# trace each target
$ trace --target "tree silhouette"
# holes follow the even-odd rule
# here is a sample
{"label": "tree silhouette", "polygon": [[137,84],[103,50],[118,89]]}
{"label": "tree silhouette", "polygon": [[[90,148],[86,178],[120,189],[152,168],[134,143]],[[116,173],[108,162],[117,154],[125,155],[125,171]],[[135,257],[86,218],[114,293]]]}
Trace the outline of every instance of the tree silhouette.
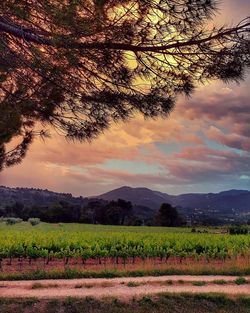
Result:
{"label": "tree silhouette", "polygon": [[156,217],[156,224],[160,226],[170,227],[175,226],[181,226],[182,222],[181,218],[179,216],[177,209],[170,204],[166,203],[163,203],[160,208],[157,216]]}
{"label": "tree silhouette", "polygon": [[[5,0],[0,3],[0,168],[16,164],[22,160],[35,135],[47,136],[46,130],[38,131],[40,125],[53,127],[60,133],[70,139],[87,140],[94,138],[114,121],[126,120],[138,112],[147,117],[167,116],[172,109],[178,94],[190,95],[197,83],[213,79],[220,79],[224,81],[241,79],[250,63],[249,42],[250,20],[246,19],[234,27],[208,28],[208,21],[216,10],[217,0],[53,0],[36,1],[31,0]],[[15,137],[20,140],[14,148],[5,147]]]}

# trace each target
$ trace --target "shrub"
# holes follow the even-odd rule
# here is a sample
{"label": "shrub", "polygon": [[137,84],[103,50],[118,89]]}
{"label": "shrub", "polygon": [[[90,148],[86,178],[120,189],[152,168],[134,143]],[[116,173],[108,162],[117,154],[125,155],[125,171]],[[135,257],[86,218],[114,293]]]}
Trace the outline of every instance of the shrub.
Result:
{"label": "shrub", "polygon": [[41,222],[39,218],[29,218],[28,221],[32,226],[36,226],[37,225]]}
{"label": "shrub", "polygon": [[235,235],[242,234],[244,235],[249,233],[249,229],[248,226],[244,226],[245,225],[241,226],[233,226],[229,227],[229,232],[231,235]]}
{"label": "shrub", "polygon": [[220,280],[214,280],[213,283],[219,285],[226,285],[228,282],[222,279]]}
{"label": "shrub", "polygon": [[135,282],[131,281],[127,283],[127,286],[130,287],[137,287],[141,285],[139,282]]}
{"label": "shrub", "polygon": [[194,287],[195,286],[205,286],[206,284],[206,282],[202,281],[196,281],[192,283]]}
{"label": "shrub", "polygon": [[7,225],[16,225],[14,224],[19,223],[23,221],[23,220],[19,218],[9,217],[7,218],[5,218],[6,224]]}
{"label": "shrub", "polygon": [[39,289],[43,288],[43,285],[41,283],[37,282],[35,283],[31,286],[31,289]]}
{"label": "shrub", "polygon": [[240,277],[236,279],[235,282],[238,286],[239,285],[248,284],[248,280],[247,279],[243,277]]}

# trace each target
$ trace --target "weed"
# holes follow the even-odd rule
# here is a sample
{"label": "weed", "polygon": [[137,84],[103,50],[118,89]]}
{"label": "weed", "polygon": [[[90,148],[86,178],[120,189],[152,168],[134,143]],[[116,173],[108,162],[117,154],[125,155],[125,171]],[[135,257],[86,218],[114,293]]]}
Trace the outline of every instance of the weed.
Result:
{"label": "weed", "polygon": [[47,285],[39,283],[40,282],[35,282],[37,283],[32,284],[31,289],[35,289],[50,288],[57,288],[60,286],[57,284],[47,284]]}
{"label": "weed", "polygon": [[224,280],[220,279],[222,280],[214,280],[213,283],[219,285],[224,285],[228,284],[228,282]]}
{"label": "weed", "polygon": [[77,289],[83,288],[83,285],[81,284],[77,284],[73,287]]}
{"label": "weed", "polygon": [[191,284],[194,286],[205,286],[207,283],[203,281],[196,281]]}
{"label": "weed", "polygon": [[141,300],[139,300],[140,305],[153,305],[154,303],[152,299],[150,299],[152,298],[148,296],[144,296]]}
{"label": "weed", "polygon": [[82,287],[85,288],[90,289],[94,287],[94,285],[92,284],[85,283],[87,284],[83,284]]}
{"label": "weed", "polygon": [[35,282],[37,283],[32,284],[31,289],[40,289],[44,287],[41,283]]}
{"label": "weed", "polygon": [[235,280],[235,284],[239,285],[248,284],[249,283],[247,279],[243,277],[240,277]]}
{"label": "weed", "polygon": [[130,287],[137,287],[141,285],[141,283],[132,281],[131,281],[127,283],[127,286]]}

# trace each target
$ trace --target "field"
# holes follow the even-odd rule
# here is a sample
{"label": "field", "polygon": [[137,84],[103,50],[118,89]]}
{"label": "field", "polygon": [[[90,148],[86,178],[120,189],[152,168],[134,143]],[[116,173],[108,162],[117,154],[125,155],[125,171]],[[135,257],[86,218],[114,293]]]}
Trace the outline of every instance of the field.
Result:
{"label": "field", "polygon": [[21,223],[11,226],[0,223],[0,265],[1,271],[0,278],[10,274],[18,278],[33,272],[42,271],[50,275],[58,276],[62,272],[67,272],[69,276],[85,277],[103,275],[120,275],[119,272],[124,272],[127,276],[134,271],[134,275],[153,274],[157,275],[164,274],[188,273],[193,274],[250,274],[250,235],[239,235],[233,236],[225,233],[225,229],[199,229],[200,233],[192,233],[190,228],[127,227],[72,224],[48,224],[42,223],[33,227],[27,223]]}

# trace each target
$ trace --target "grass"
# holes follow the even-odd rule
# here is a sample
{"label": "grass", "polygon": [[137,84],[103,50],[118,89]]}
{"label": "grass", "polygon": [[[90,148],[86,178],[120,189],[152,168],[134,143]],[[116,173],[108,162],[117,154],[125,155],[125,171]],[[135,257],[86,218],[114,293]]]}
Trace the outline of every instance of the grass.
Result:
{"label": "grass", "polygon": [[249,282],[246,278],[242,277],[240,277],[235,280],[235,284],[240,285],[248,284]]}
{"label": "grass", "polygon": [[196,281],[191,284],[194,286],[205,286],[207,283],[203,281]]}
{"label": "grass", "polygon": [[77,289],[85,288],[89,289],[94,288],[94,284],[76,284],[74,288]]}
{"label": "grass", "polygon": [[97,287],[101,288],[105,288],[112,287],[114,284],[110,282],[101,282],[103,283],[89,284],[91,283],[80,284],[76,284],[74,288],[78,289],[83,288],[88,288],[88,289],[96,287],[99,288]]}
{"label": "grass", "polygon": [[[45,271],[41,270],[37,270],[32,272],[24,273],[12,273],[8,274],[0,273],[0,281],[11,280],[9,281],[18,280],[33,280],[56,279],[64,279],[87,278],[105,278],[128,277],[135,277],[152,276],[159,277],[157,276],[178,275],[218,275],[239,276],[250,275],[250,268],[248,268],[241,270],[234,268],[227,270],[223,269],[217,270],[212,269],[210,270],[206,269],[202,270],[192,269],[194,270],[184,270],[169,268],[170,269],[163,270],[159,269],[155,270],[136,270],[132,271],[126,270],[123,271],[119,270],[104,270],[100,271],[78,270],[70,269],[62,270]],[[222,285],[228,283],[223,280],[215,280],[213,283]]]}
{"label": "grass", "polygon": [[82,284],[82,288],[85,288],[90,289],[94,287],[94,284]]}
{"label": "grass", "polygon": [[[53,231],[57,231],[58,229],[69,232],[113,232],[146,233],[191,233],[193,227],[165,227],[143,226],[127,226],[105,225],[82,224],[78,223],[46,223],[42,222],[35,226],[35,230]],[[0,222],[0,230],[5,230],[14,229],[23,231],[30,230],[34,230],[34,227],[28,222],[23,222],[15,224],[16,225],[9,226],[4,222]],[[227,231],[227,227],[216,227],[210,226],[208,227],[196,227],[196,232],[201,233],[205,231],[209,233],[216,233],[216,234]]]}
{"label": "grass", "polygon": [[37,282],[37,283],[32,284],[31,289],[40,289],[45,287],[40,283]]}
{"label": "grass", "polygon": [[57,288],[60,286],[57,284],[42,284],[38,282],[34,283],[33,283],[31,287],[31,289],[35,289],[50,288]]}
{"label": "grass", "polygon": [[79,289],[83,288],[83,284],[76,284],[74,287],[74,288]]}
{"label": "grass", "polygon": [[225,285],[229,283],[228,282],[224,280],[215,280],[214,279],[213,284],[221,285]]}
{"label": "grass", "polygon": [[[61,223],[57,224],[47,223],[41,223],[35,226],[35,229],[29,222],[23,222],[10,226],[6,225],[4,222],[0,222],[0,231],[14,230],[25,231],[40,231],[52,232],[60,230],[72,233],[73,232],[91,232],[96,233],[100,232],[111,233],[115,232],[144,233],[191,233],[191,227],[169,227],[135,226],[126,226],[104,225],[81,224],[75,223]],[[206,228],[210,233],[215,232],[215,228]],[[200,228],[201,231],[204,228]]]}
{"label": "grass", "polygon": [[99,284],[96,285],[99,287],[106,288],[114,286],[114,284],[110,282],[103,282]]}
{"label": "grass", "polygon": [[127,286],[130,287],[137,287],[141,285],[142,285],[142,283],[131,281],[127,283]]}
{"label": "grass", "polygon": [[219,294],[201,294],[197,295],[185,294],[162,294],[154,297],[146,296],[138,299],[136,298],[128,302],[123,302],[117,299],[110,298],[99,300],[89,297],[83,299],[69,298],[62,300],[50,300],[24,299],[20,300],[0,299],[0,313],[12,313],[13,311],[25,313],[104,313],[102,312],[109,313],[145,313],[143,312],[152,313],[202,313],[229,313],[233,312],[242,313],[250,313],[250,297],[240,297],[232,298]]}

